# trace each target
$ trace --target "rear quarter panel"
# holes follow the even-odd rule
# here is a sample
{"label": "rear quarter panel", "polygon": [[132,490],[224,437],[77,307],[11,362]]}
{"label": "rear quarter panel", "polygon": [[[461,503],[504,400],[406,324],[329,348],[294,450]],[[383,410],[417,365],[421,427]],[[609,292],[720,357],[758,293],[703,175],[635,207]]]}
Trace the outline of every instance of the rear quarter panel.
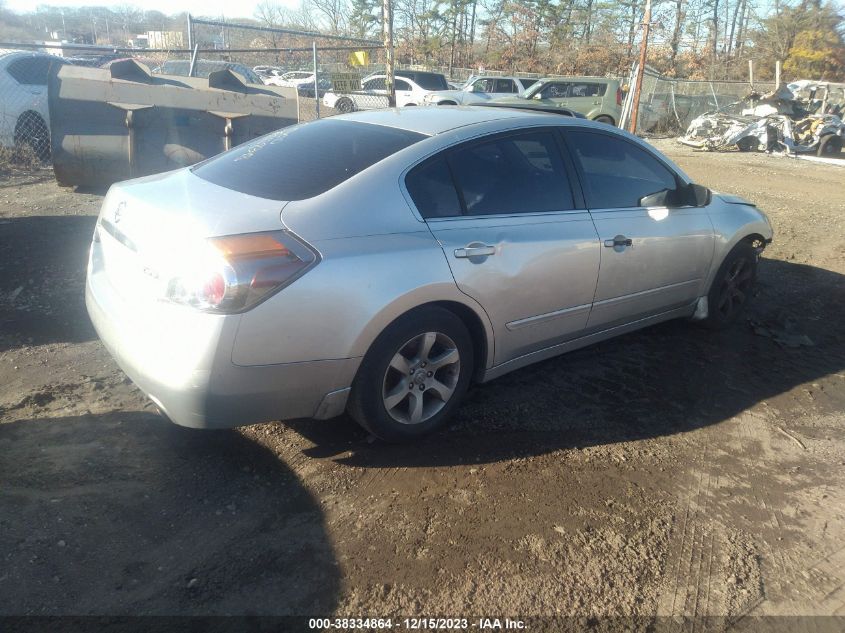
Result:
{"label": "rear quarter panel", "polygon": [[254,309],[243,314],[233,350],[233,363],[240,365],[264,365],[315,360],[363,357],[377,336],[394,320],[415,307],[435,301],[453,301],[469,307],[483,320],[489,349],[492,353],[492,329],[481,307],[458,290],[442,250],[432,234],[424,226],[416,232],[334,239],[311,242],[321,255],[320,263],[296,282]]}

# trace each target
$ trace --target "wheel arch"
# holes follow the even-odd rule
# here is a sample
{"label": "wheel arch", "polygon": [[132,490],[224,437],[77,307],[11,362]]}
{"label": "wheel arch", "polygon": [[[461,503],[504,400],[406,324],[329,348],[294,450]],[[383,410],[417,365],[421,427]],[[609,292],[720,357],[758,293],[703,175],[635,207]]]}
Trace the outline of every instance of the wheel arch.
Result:
{"label": "wheel arch", "polygon": [[30,108],[23,111],[16,117],[14,134],[17,136],[21,125],[25,121],[27,117],[36,117],[37,121],[45,126],[45,128],[49,133],[49,126],[44,116],[36,110]]}
{"label": "wheel arch", "polygon": [[[370,333],[367,337],[366,343],[360,346],[364,356],[369,352],[376,340],[388,327],[421,309],[429,307],[438,307],[449,311],[456,315],[463,323],[469,332],[473,347],[474,374],[473,379],[478,380],[487,369],[489,361],[493,358],[494,348],[494,340],[492,326],[486,314],[480,306],[472,306],[467,302],[453,298],[427,300],[394,312],[395,305],[388,306],[372,319],[370,324],[365,330]],[[393,314],[386,318],[389,313]]]}

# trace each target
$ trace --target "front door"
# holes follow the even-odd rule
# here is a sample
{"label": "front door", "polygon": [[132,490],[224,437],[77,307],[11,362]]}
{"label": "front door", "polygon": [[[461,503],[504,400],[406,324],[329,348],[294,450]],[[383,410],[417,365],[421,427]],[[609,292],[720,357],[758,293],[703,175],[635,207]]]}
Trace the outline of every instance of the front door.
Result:
{"label": "front door", "polygon": [[494,360],[495,365],[579,335],[586,326],[598,274],[600,245],[589,212],[575,209],[570,172],[565,166],[554,134],[546,129],[492,136],[447,151],[410,172],[405,182],[408,190],[435,237],[439,240],[459,288],[482,306],[492,322],[496,341]]}
{"label": "front door", "polygon": [[595,131],[570,131],[565,134],[566,142],[580,168],[585,197],[601,243],[601,269],[588,325],[588,329],[603,329],[691,304],[707,291],[704,286],[714,251],[714,231],[706,209],[689,206],[677,208],[641,206],[642,197],[664,190],[677,188],[679,183],[674,173],[651,153],[620,137]]}

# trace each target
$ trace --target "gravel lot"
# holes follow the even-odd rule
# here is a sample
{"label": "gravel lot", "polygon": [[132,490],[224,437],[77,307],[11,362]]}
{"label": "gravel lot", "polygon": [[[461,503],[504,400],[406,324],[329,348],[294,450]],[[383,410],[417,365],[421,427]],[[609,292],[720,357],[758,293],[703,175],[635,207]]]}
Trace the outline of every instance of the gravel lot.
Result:
{"label": "gravel lot", "polygon": [[121,373],[97,340],[83,308],[85,257],[101,195],[58,188],[49,172],[0,179],[0,614],[234,614],[526,616],[729,616],[710,622],[714,631],[745,615],[845,614],[845,247],[845,169],[753,154],[699,154],[667,140],[654,142],[700,183],[752,199],[771,215],[776,239],[762,260],[758,290],[747,322],[725,333],[708,333],[682,322],[664,324],[530,367],[473,389],[450,429],[415,446],[386,446],[373,442],[348,419],[265,424],[222,432],[189,431],[166,423]]}

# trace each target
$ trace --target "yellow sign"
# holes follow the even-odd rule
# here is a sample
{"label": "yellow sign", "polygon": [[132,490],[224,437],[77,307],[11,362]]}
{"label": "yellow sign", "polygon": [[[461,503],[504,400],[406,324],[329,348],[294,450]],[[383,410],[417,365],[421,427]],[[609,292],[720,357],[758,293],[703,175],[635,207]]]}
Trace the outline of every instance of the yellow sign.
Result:
{"label": "yellow sign", "polygon": [[350,54],[348,62],[350,66],[365,66],[369,65],[370,61],[370,56],[368,51],[355,51]]}

